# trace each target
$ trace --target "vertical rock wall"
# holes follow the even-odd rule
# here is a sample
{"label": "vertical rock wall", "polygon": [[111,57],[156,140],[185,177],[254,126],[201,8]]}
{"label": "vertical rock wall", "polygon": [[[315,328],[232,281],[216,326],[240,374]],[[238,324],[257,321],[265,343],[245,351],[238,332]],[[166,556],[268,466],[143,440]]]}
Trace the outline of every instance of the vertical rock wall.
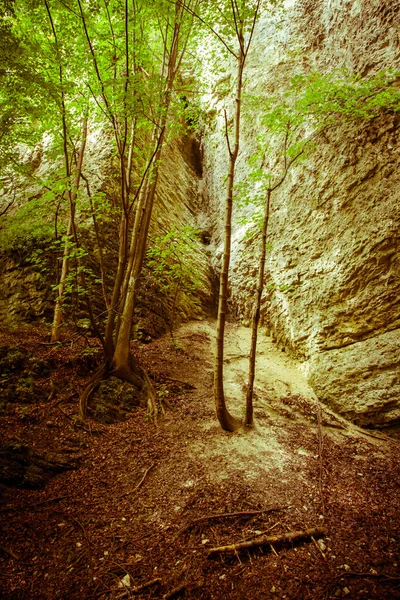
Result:
{"label": "vertical rock wall", "polygon": [[[54,228],[55,201],[47,207],[39,205],[30,211],[30,203],[41,199],[46,190],[39,182],[50,178],[57,167],[53,157],[49,157],[42,151],[38,159],[36,155],[27,159],[31,165],[31,177],[19,180],[18,185],[8,188],[6,184],[0,193],[0,209],[7,204],[15,191],[17,197],[13,205],[2,220],[3,232],[10,226],[17,211],[23,208],[28,218],[34,218],[46,224],[44,238],[30,239],[28,245],[16,232],[15,246],[21,247],[21,253],[12,250],[6,255],[0,256],[0,324],[4,326],[15,325],[22,322],[43,321],[51,322],[54,305],[54,292],[52,288],[56,283],[56,259],[49,247]],[[169,143],[164,150],[150,233],[152,240],[164,236],[173,229],[188,227],[202,230],[202,215],[207,198],[203,188],[202,158],[199,143],[194,135],[187,134]],[[164,290],[150,270],[145,268],[142,289],[139,293],[137,334],[142,340],[148,341],[167,330],[170,323],[173,290]],[[114,166],[108,138],[103,131],[93,129],[89,135],[83,170],[90,182],[92,195],[100,191],[108,198],[110,203],[117,202],[118,186],[115,182],[119,170]],[[213,302],[213,274],[210,268],[208,249],[199,236],[197,247],[186,260],[191,260],[197,278],[201,284],[200,295],[183,290],[179,292],[175,318],[176,322],[190,318],[203,316]],[[109,273],[108,288],[112,285],[112,275],[115,269],[118,229],[115,219],[111,217],[104,225],[100,216],[99,221],[104,244],[103,250]],[[88,210],[79,209],[78,224],[80,235],[85,238],[85,246],[91,248],[90,268],[98,275],[95,244]],[[58,232],[61,236],[65,230],[68,211],[61,208],[58,214]],[[93,295],[96,313],[104,314],[100,287]],[[32,253],[39,251],[41,258],[40,264],[32,260]],[[21,228],[20,236],[29,235],[29,223],[25,223],[27,230]],[[40,210],[39,216],[32,213]],[[79,316],[87,316],[83,311]]]}
{"label": "vertical rock wall", "polygon": [[[282,348],[304,361],[304,367],[319,398],[359,424],[387,426],[400,420],[400,267],[399,263],[400,187],[400,114],[386,113],[371,121],[331,128],[310,159],[292,169],[285,183],[273,196],[265,295],[263,303],[263,322]],[[385,68],[400,68],[400,9],[397,3],[374,0],[299,0],[289,2],[280,27],[279,18],[262,15],[246,68],[247,90],[264,93],[284,88],[293,74],[315,70],[327,72],[343,68],[367,76]],[[247,320],[251,314],[251,299],[255,286],[257,248],[245,237],[246,226],[235,224],[233,235],[231,274],[231,307],[234,314]],[[221,215],[224,196],[223,178],[228,160],[221,119],[225,99],[221,99],[217,82],[208,98],[218,123],[206,143],[207,177],[215,211]],[[238,162],[237,181],[248,172],[246,159],[253,151],[258,119],[253,115],[252,121],[244,121],[241,150]],[[217,270],[221,254],[221,229],[216,229],[214,237]]]}

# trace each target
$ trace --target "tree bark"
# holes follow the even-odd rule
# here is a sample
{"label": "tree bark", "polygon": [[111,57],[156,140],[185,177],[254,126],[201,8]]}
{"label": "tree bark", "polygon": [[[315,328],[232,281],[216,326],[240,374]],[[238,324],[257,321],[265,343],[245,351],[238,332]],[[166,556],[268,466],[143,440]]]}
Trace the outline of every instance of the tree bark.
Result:
{"label": "tree bark", "polygon": [[243,81],[243,73],[245,61],[243,42],[241,42],[238,59],[238,76],[237,80],[234,142],[234,147],[231,151],[229,140],[228,130],[226,128],[226,135],[230,158],[227,185],[227,195],[225,207],[225,229],[223,263],[220,278],[220,282],[217,325],[215,366],[214,371],[214,394],[217,418],[221,426],[224,430],[232,432],[239,428],[241,424],[229,412],[226,406],[224,390],[223,371],[224,349],[224,337],[227,312],[228,281],[231,250],[231,230],[233,199],[233,191],[236,161],[239,153],[240,132],[241,100]]}
{"label": "tree bark", "polygon": [[271,190],[268,189],[265,207],[261,242],[260,251],[260,256],[258,280],[258,284],[254,304],[252,323],[252,335],[249,362],[249,373],[246,400],[245,426],[251,426],[253,423],[253,396],[255,373],[255,368],[258,328],[260,317],[261,300],[264,284],[264,279],[266,255],[266,242],[267,238],[270,208]]}
{"label": "tree bark", "polygon": [[[60,328],[63,314],[62,307],[66,284],[69,271],[70,260],[69,255],[70,251],[69,244],[71,237],[75,232],[75,223],[76,201],[79,188],[87,136],[87,118],[85,115],[82,127],[82,139],[75,172],[75,178],[72,187],[69,191],[70,210],[70,214],[65,243],[63,257],[58,293],[55,306],[54,315],[51,333],[51,342],[59,341],[60,337]],[[64,149],[67,175],[68,181],[70,177],[68,163],[68,151],[66,143],[66,134],[67,136],[66,125],[63,132],[65,142]]]}

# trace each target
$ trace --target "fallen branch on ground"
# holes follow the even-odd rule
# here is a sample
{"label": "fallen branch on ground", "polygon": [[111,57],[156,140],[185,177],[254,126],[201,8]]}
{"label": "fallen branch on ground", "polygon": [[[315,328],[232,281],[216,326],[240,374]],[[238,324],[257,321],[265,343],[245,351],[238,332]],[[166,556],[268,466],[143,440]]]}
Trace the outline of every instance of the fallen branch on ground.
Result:
{"label": "fallen branch on ground", "polygon": [[0,509],[0,512],[15,511],[26,510],[30,508],[34,508],[50,503],[60,501],[70,496],[68,495],[70,494],[62,496],[52,498],[36,503],[32,503],[24,506],[18,507],[11,506]]}
{"label": "fallen branch on ground", "polygon": [[163,596],[163,600],[169,600],[173,598],[181,592],[185,590],[186,586],[186,584],[181,584]]}
{"label": "fallen branch on ground", "polygon": [[251,539],[251,540],[225,546],[211,548],[208,552],[208,557],[218,554],[234,552],[235,553],[240,550],[275,544],[294,541],[306,538],[325,536],[326,530],[323,528],[314,528],[302,531],[295,531],[275,536],[265,536]]}
{"label": "fallen branch on ground", "polygon": [[249,354],[247,353],[244,353],[240,354],[226,357],[223,362],[229,362],[232,360],[237,360],[243,358],[248,358],[249,356]]}
{"label": "fallen branch on ground", "polygon": [[315,539],[314,536],[311,536],[311,539],[314,545],[318,551],[322,556],[324,560],[326,560],[326,556],[322,550],[322,549],[318,544]]}
{"label": "fallen branch on ground", "polygon": [[163,374],[162,378],[173,383],[176,383],[184,386],[188,388],[189,389],[196,389],[196,387],[188,382],[174,378],[167,377],[164,375]]}
{"label": "fallen branch on ground", "polygon": [[381,574],[369,572],[356,572],[348,571],[336,575],[335,578],[336,579],[348,576],[353,577],[361,577],[374,578],[378,578],[390,581],[400,581],[400,577],[395,577],[384,574]]}
{"label": "fallen branch on ground", "polygon": [[6,547],[2,546],[0,546],[0,550],[7,554],[16,560],[20,561],[20,557],[12,550]]}
{"label": "fallen branch on ground", "polygon": [[129,590],[131,593],[135,594],[140,593],[142,590],[162,582],[160,578],[155,578],[139,586],[134,587]]}
{"label": "fallen branch on ground", "polygon": [[265,509],[254,511],[242,511],[231,513],[224,513],[214,514],[206,516],[201,517],[194,520],[190,523],[182,528],[178,533],[174,539],[174,541],[181,535],[193,527],[202,522],[227,518],[247,516],[254,516],[266,513],[283,510],[289,507],[287,506],[282,507],[278,506]]}
{"label": "fallen branch on ground", "polygon": [[376,433],[373,433],[364,429],[361,430],[361,431],[364,435],[381,440],[388,442],[393,441],[392,439],[385,435],[384,434],[380,435]]}
{"label": "fallen branch on ground", "polygon": [[153,463],[145,472],[142,478],[135,488],[131,490],[120,495],[120,498],[124,497],[128,495],[137,491],[143,484],[148,474],[156,465],[156,463]]}

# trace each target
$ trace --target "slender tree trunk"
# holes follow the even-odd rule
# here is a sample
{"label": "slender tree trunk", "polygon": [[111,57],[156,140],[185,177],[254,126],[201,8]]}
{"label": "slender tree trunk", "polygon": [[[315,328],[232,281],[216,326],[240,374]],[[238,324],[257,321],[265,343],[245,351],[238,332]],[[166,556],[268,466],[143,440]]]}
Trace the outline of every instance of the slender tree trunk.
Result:
{"label": "slender tree trunk", "polygon": [[158,178],[159,163],[161,158],[162,142],[155,158],[155,169],[152,174],[153,180],[148,191],[141,213],[137,212],[137,217],[140,221],[135,237],[132,241],[134,248],[132,266],[128,275],[128,282],[122,311],[119,317],[118,329],[118,335],[115,346],[114,355],[114,367],[117,371],[129,369],[130,344],[132,323],[139,279],[141,272],[146,249],[146,245]]}
{"label": "slender tree trunk", "polygon": [[56,342],[60,340],[60,329],[62,321],[63,313],[62,307],[66,284],[67,277],[69,272],[69,253],[70,251],[68,242],[70,241],[72,232],[72,220],[70,215],[67,228],[65,244],[64,245],[63,257],[56,301],[54,311],[51,333],[51,342]]}
{"label": "slender tree trunk", "polygon": [[223,261],[220,282],[217,325],[215,366],[214,373],[214,394],[217,417],[222,428],[228,431],[234,431],[241,425],[229,412],[226,406],[223,381],[224,341],[224,335],[227,312],[228,281],[231,250],[231,230],[233,199],[233,192],[236,161],[239,153],[241,106],[241,99],[245,58],[242,44],[241,46],[238,61],[238,75],[236,97],[236,106],[234,126],[234,146],[232,151],[230,146],[228,132],[226,127],[226,135],[230,158],[229,170],[227,184],[227,195],[225,207],[225,232]]}
{"label": "slender tree trunk", "polygon": [[150,170],[149,177],[144,187],[143,202],[139,204],[136,212],[135,221],[130,250],[130,259],[123,288],[122,308],[118,320],[116,341],[114,351],[113,362],[114,370],[118,373],[125,373],[131,368],[130,349],[130,343],[133,317],[136,300],[139,278],[141,273],[146,250],[147,239],[155,197],[159,173],[159,169],[164,142],[169,109],[172,95],[172,89],[176,73],[176,66],[178,59],[179,24],[175,23],[174,35],[171,45],[168,62],[168,72],[160,122],[153,137],[154,141],[154,149],[151,160],[154,167]]}
{"label": "slender tree trunk", "polygon": [[100,231],[94,207],[93,202],[92,196],[88,179],[82,174],[82,178],[84,179],[86,186],[89,201],[96,240],[97,249],[99,260],[100,276],[101,280],[102,292],[105,305],[108,312],[110,309],[110,304],[108,298],[106,289],[105,274],[105,268],[103,252],[102,245],[100,239]]}
{"label": "slender tree trunk", "polygon": [[268,188],[263,222],[262,237],[261,239],[258,284],[254,304],[252,323],[252,333],[251,346],[249,360],[249,370],[248,383],[246,397],[246,404],[245,425],[250,427],[253,423],[253,395],[255,372],[255,366],[258,328],[260,317],[261,300],[264,284],[264,279],[266,256],[266,244],[270,211],[271,190]]}
{"label": "slender tree trunk", "polygon": [[[160,108],[160,122],[154,136],[155,145],[142,181],[131,239],[128,249],[128,236],[131,207],[129,202],[130,188],[130,173],[132,169],[133,148],[129,148],[126,164],[127,143],[127,120],[124,118],[124,136],[122,144],[119,139],[118,121],[111,110],[106,94],[105,86],[100,74],[95,53],[88,33],[80,0],[78,0],[85,33],[93,59],[103,98],[112,122],[120,159],[121,177],[121,196],[122,210],[120,228],[118,264],[106,325],[104,349],[105,359],[103,364],[94,375],[81,396],[80,407],[80,415],[84,418],[90,393],[97,387],[101,378],[111,373],[139,388],[148,387],[151,408],[156,412],[156,407],[149,379],[136,365],[130,353],[130,343],[132,323],[138,283],[145,255],[147,239],[157,185],[159,166],[174,82],[186,48],[188,33],[183,41],[183,48],[179,50],[181,39],[181,28],[185,7],[178,2],[175,3],[175,14],[173,23],[167,22],[164,38],[164,61],[161,75],[166,80]],[[127,2],[125,2],[125,35],[127,40],[128,32],[127,25],[128,21]],[[131,133],[132,139],[136,129],[133,124]],[[126,41],[126,58],[128,55],[128,46]],[[170,45],[166,45],[170,37]]]}
{"label": "slender tree trunk", "polygon": [[[62,308],[67,279],[69,271],[70,261],[69,257],[70,251],[69,244],[75,228],[74,225],[76,202],[80,181],[87,136],[87,117],[85,117],[82,129],[82,139],[75,173],[75,177],[72,188],[69,192],[70,208],[70,215],[66,235],[60,279],[54,313],[51,335],[51,342],[59,341],[60,337],[60,329],[63,313]],[[68,164],[68,151],[65,143],[64,148],[66,164]],[[67,168],[67,178],[69,175],[69,168]],[[64,140],[66,135],[66,129],[64,132]]]}

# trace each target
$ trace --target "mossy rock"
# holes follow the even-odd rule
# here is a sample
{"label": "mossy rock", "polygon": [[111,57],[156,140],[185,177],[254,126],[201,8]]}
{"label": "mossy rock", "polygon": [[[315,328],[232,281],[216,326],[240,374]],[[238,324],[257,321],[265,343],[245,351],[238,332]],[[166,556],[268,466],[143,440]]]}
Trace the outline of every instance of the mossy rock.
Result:
{"label": "mossy rock", "polygon": [[89,402],[89,408],[92,418],[103,423],[111,423],[124,421],[129,413],[139,406],[144,403],[145,394],[129,383],[121,380],[115,377],[111,377],[101,382],[97,390],[93,393]]}
{"label": "mossy rock", "polygon": [[18,348],[12,347],[2,346],[0,349],[0,371],[2,375],[13,374],[23,369],[26,358],[26,353]]}
{"label": "mossy rock", "polygon": [[57,474],[68,470],[77,468],[80,464],[66,456],[49,452],[38,453],[32,449],[26,444],[16,440],[4,444],[0,444],[0,484],[9,486],[13,486],[34,489],[40,489],[53,477]]}

